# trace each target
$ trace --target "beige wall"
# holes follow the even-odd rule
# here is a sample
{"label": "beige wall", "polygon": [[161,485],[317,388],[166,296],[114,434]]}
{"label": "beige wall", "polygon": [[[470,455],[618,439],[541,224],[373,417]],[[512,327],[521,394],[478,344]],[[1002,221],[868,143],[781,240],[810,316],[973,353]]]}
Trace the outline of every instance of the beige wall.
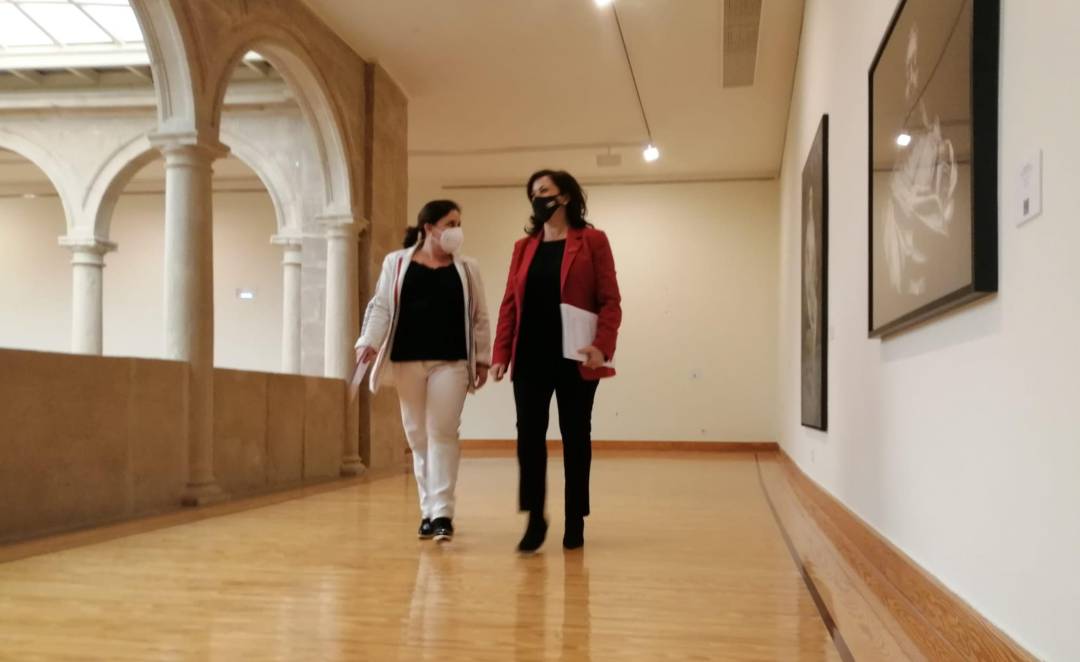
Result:
{"label": "beige wall", "polygon": [[[246,370],[276,371],[280,370],[282,302],[281,248],[269,243],[275,231],[274,210],[269,196],[263,192],[214,194],[215,305],[215,365]],[[71,254],[56,244],[64,229],[63,214],[57,198],[44,197],[35,199],[12,198],[0,199],[0,262],[7,277],[0,279],[0,347],[65,352],[70,350]],[[160,358],[163,345],[163,302],[164,198],[159,194],[125,194],[117,205],[110,234],[120,250],[107,255],[104,276],[104,349],[105,355]],[[258,290],[255,301],[238,301],[234,290],[241,287]]]}
{"label": "beige wall", "polygon": [[[781,302],[780,329],[781,443],[805,471],[911,557],[1041,659],[1080,660],[1080,575],[1074,569],[1080,544],[1080,480],[1080,427],[1077,422],[1080,317],[1080,265],[1075,256],[1080,240],[1080,167],[1075,155],[1080,152],[1080,86],[1065,82],[1061,67],[1080,59],[1080,44],[1073,35],[1080,20],[1078,3],[1003,0],[1000,95],[1000,293],[993,298],[884,341],[867,339],[867,70],[896,5],[893,0],[808,0],[782,178]],[[822,112],[830,114],[830,322],[836,335],[830,346],[830,430],[823,434],[799,426],[799,254],[800,172]],[[1015,181],[1025,153],[1044,148],[1044,215],[1025,226],[1015,226],[1018,197]]]}
{"label": "beige wall", "polygon": [[[777,190],[776,182],[599,186],[588,188],[590,219],[611,237],[623,298],[624,319],[616,359],[619,376],[601,383],[594,414],[593,435],[597,440],[750,441],[774,440]],[[479,259],[485,279],[489,310],[494,324],[504,287],[513,242],[522,235],[530,211],[522,189],[447,190],[414,182],[410,196],[410,219],[427,199],[447,196],[462,204],[466,237],[465,252]],[[506,382],[489,386],[467,402],[462,432],[464,438],[514,439],[516,435],[512,388]],[[554,416],[549,435],[559,438]]]}

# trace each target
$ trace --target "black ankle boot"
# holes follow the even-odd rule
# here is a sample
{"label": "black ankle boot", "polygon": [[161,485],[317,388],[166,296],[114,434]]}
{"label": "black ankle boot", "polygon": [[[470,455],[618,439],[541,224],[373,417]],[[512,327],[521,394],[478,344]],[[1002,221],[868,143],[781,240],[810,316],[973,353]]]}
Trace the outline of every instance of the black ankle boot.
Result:
{"label": "black ankle boot", "polygon": [[548,525],[542,514],[530,513],[527,529],[517,548],[519,552],[526,553],[532,553],[538,550],[542,545],[545,539]]}
{"label": "black ankle boot", "polygon": [[568,550],[578,549],[584,546],[584,518],[580,517],[567,517],[566,522],[563,543],[564,548]]}

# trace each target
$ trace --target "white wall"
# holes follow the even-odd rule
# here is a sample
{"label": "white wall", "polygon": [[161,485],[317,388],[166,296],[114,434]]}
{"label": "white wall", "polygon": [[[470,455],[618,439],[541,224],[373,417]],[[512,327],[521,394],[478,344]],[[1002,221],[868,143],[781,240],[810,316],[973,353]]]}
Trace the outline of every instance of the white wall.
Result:
{"label": "white wall", "polygon": [[[883,342],[867,339],[867,71],[896,4],[893,0],[808,0],[781,184],[780,327],[781,443],[805,471],[914,559],[1031,651],[1050,660],[1080,659],[1080,575],[1074,569],[1080,550],[1080,426],[1075,413],[1080,402],[1080,295],[1080,263],[1075,256],[1080,240],[1080,126],[1080,86],[1068,71],[1080,56],[1075,30],[1080,23],[1080,3],[1004,0],[1001,73],[1000,290],[999,296]],[[799,426],[799,252],[800,172],[822,112],[831,114],[830,316],[835,338],[830,347],[830,431],[822,434]],[[1033,147],[1045,148],[1044,216],[1020,229],[1013,224],[1016,193],[1013,178],[1023,154]]]}
{"label": "white wall", "polygon": [[[611,238],[623,297],[624,319],[615,360],[619,375],[600,384],[593,422],[593,437],[600,440],[720,441],[775,441],[775,349],[777,210],[777,182],[599,186],[588,188],[590,219]],[[530,212],[523,187],[510,189],[448,190],[413,183],[410,195],[410,218],[413,223],[421,204],[434,197],[448,197],[462,204],[466,243],[464,251],[480,260],[487,288],[488,307],[494,324],[505,285],[513,243],[521,237]],[[513,439],[516,435],[512,388],[508,382],[490,385],[468,402],[461,432],[464,438]],[[553,415],[549,438],[559,438]]]}
{"label": "white wall", "polygon": [[[214,194],[215,306],[215,364],[220,367],[268,371],[280,371],[282,302],[281,248],[269,244],[276,225],[272,202],[265,192]],[[71,253],[57,244],[57,238],[64,233],[63,211],[54,196],[34,199],[0,198],[0,264],[4,264],[4,277],[0,282],[0,346],[54,352],[70,352]],[[132,194],[121,197],[112,223],[111,239],[119,244],[119,251],[107,255],[104,273],[104,353],[109,355],[157,358],[163,354],[163,259],[164,199],[160,194]],[[258,290],[255,301],[241,302],[234,293],[239,286]]]}

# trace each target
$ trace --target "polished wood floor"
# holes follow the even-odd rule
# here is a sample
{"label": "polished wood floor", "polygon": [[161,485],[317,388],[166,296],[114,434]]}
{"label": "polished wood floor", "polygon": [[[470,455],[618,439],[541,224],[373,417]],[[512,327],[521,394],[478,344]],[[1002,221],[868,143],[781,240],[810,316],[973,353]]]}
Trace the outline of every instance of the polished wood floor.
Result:
{"label": "polished wood floor", "polygon": [[257,660],[840,660],[767,506],[752,455],[610,452],[594,457],[593,514],[587,522],[585,550],[565,553],[561,546],[561,462],[553,455],[550,468],[552,528],[542,554],[521,558],[513,552],[524,522],[515,510],[516,464],[511,457],[467,458],[461,469],[456,541],[443,546],[415,539],[417,513],[411,476],[401,475],[212,518],[129,534],[123,537],[0,564],[0,660],[218,660],[230,662]]}

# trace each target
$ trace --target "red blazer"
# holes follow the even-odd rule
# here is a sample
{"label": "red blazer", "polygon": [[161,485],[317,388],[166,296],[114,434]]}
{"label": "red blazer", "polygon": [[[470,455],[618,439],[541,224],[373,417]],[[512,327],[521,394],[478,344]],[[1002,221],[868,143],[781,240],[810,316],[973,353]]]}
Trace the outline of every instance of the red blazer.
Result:
{"label": "red blazer", "polygon": [[[561,302],[599,314],[597,334],[594,344],[609,361],[614,358],[619,327],[622,319],[621,300],[611,248],[606,233],[590,228],[579,229],[569,228],[567,235],[567,241],[561,269]],[[542,236],[522,238],[515,244],[510,266],[505,294],[501,304],[493,353],[493,363],[509,365],[512,375],[518,340],[527,276]],[[580,368],[583,379],[592,381],[616,375],[613,368],[588,369],[582,364]]]}

